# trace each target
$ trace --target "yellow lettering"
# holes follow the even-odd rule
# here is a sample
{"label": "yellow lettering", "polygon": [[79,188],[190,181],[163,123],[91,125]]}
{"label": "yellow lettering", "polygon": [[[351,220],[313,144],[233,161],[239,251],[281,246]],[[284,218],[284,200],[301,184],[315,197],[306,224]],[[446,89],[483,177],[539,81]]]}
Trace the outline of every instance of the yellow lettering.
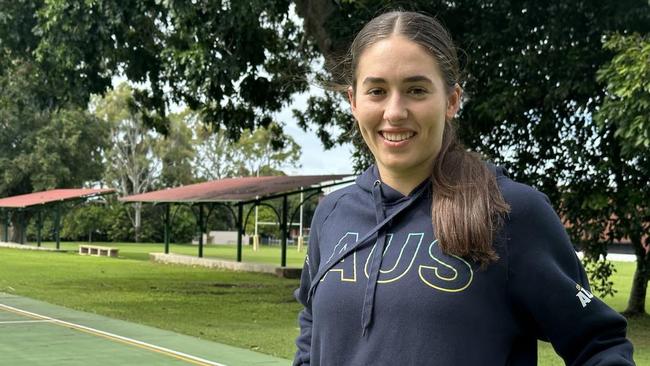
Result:
{"label": "yellow lettering", "polygon": [[430,258],[434,260],[434,264],[430,266],[420,265],[418,272],[420,279],[427,285],[438,290],[446,292],[459,292],[465,290],[471,283],[473,279],[473,271],[470,264],[463,259],[453,255],[446,255],[439,249],[437,240],[430,244],[428,253]]}

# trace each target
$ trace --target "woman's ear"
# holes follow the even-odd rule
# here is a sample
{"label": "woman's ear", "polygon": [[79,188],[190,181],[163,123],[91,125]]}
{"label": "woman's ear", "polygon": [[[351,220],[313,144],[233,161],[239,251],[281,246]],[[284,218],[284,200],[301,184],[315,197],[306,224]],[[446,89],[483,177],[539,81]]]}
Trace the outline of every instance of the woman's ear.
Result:
{"label": "woman's ear", "polygon": [[459,110],[462,96],[462,89],[459,84],[455,84],[454,88],[452,90],[447,97],[447,101],[446,116],[447,120],[453,119]]}
{"label": "woman's ear", "polygon": [[356,111],[356,102],[354,90],[352,86],[349,86],[347,90],[348,98],[351,106],[352,114],[355,115]]}

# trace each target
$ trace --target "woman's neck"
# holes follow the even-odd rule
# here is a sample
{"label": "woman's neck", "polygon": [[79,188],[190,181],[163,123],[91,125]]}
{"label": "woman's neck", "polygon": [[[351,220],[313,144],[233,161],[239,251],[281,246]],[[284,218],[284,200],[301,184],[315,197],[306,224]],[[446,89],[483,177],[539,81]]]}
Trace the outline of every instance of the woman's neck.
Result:
{"label": "woman's neck", "polygon": [[431,175],[431,172],[423,169],[418,169],[411,172],[395,171],[383,168],[380,164],[376,164],[378,169],[381,181],[405,196],[409,195],[413,190]]}

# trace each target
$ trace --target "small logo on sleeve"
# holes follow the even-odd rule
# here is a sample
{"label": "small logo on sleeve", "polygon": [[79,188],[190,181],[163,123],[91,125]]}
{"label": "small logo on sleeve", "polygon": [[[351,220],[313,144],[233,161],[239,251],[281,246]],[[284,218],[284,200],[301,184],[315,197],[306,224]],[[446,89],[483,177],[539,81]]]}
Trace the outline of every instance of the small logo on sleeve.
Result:
{"label": "small logo on sleeve", "polygon": [[582,306],[584,308],[593,300],[590,300],[594,297],[591,293],[584,288],[577,284],[576,283],[576,288],[578,291],[576,295],[575,296],[579,299]]}

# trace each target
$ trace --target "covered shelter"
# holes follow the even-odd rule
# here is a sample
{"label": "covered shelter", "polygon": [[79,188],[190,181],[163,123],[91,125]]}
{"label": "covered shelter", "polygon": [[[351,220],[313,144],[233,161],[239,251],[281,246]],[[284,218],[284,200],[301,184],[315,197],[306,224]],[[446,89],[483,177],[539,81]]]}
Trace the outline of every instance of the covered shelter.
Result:
{"label": "covered shelter", "polygon": [[80,188],[78,189],[57,189],[7,197],[0,199],[0,210],[3,214],[4,230],[4,241],[8,243],[8,229],[12,214],[17,211],[35,211],[36,215],[37,233],[37,245],[41,247],[41,234],[43,223],[43,210],[54,210],[54,233],[56,244],[56,248],[60,250],[60,232],[61,210],[64,203],[77,202],[82,202],[90,198],[116,193],[114,189],[90,189]]}
{"label": "covered shelter", "polygon": [[[288,228],[298,209],[297,207],[290,217],[288,210],[288,196],[303,193],[309,193],[300,203],[299,207],[310,198],[322,192],[323,188],[354,182],[354,178],[343,179],[352,175],[307,175],[303,176],[271,176],[228,178],[144,193],[120,198],[122,202],[137,202],[164,205],[164,223],[165,253],[169,254],[170,224],[170,208],[172,204],[188,204],[199,209],[196,215],[200,233],[198,247],[198,256],[203,258],[203,235],[206,230],[208,217],[214,208],[219,206],[228,209],[235,219],[237,230],[237,261],[242,262],[242,239],[246,223],[253,207],[261,205],[271,207],[275,212],[279,220],[281,236],[281,266],[286,267],[286,254],[288,234]],[[282,208],[280,212],[263,201],[282,198]],[[245,217],[243,210],[246,204],[254,204]]]}

